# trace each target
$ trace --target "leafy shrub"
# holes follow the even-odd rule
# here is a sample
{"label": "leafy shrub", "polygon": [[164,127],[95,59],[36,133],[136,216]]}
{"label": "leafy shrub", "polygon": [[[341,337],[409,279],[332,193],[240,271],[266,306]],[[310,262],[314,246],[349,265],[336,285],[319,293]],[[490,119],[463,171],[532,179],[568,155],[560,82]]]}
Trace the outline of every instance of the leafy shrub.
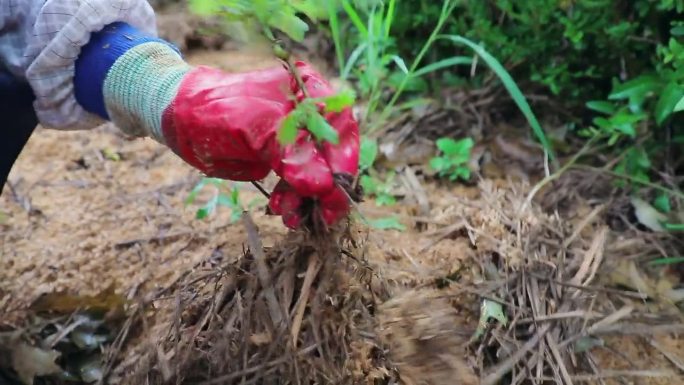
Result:
{"label": "leafy shrub", "polygon": [[[499,60],[525,93],[544,93],[573,116],[567,122],[579,136],[603,139],[621,158],[612,171],[618,174],[637,185],[648,183],[662,164],[665,145],[671,148],[671,155],[681,157],[684,140],[684,121],[678,111],[684,110],[684,20],[684,0],[485,0],[460,2],[443,28],[442,34],[457,35],[476,42]],[[398,56],[409,57],[418,53],[423,42],[430,34],[440,9],[440,2],[413,1],[399,2],[392,29]],[[479,70],[473,78],[466,66],[459,70],[444,71],[433,85],[468,82],[477,87],[496,79]],[[441,40],[434,43],[425,66],[459,54],[448,41]]]}
{"label": "leafy shrub", "polygon": [[[604,97],[611,90],[613,77],[625,80],[652,68],[657,63],[656,44],[667,43],[670,36],[669,22],[681,16],[676,14],[684,12],[684,1],[677,0],[484,0],[480,1],[462,1],[445,27],[444,33],[459,34],[479,42],[512,72],[513,77],[526,84],[526,91],[531,86],[540,87],[576,107],[581,107],[586,101]],[[429,34],[439,12],[441,2],[421,1],[400,1],[393,29],[400,55],[407,57],[416,53],[422,42]],[[436,60],[453,54],[453,46],[442,43],[435,46],[432,58]]]}

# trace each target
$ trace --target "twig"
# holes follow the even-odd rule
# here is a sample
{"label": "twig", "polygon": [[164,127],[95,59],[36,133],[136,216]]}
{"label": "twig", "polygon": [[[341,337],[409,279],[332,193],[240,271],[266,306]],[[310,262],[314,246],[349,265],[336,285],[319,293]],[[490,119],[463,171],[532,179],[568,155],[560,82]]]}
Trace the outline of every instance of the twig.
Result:
{"label": "twig", "polygon": [[623,296],[631,298],[644,300],[649,297],[645,294],[639,293],[622,290],[592,286],[585,286],[575,285],[567,282],[563,282],[531,272],[527,273],[541,280],[545,280],[560,285],[583,290],[588,291],[600,292],[614,294]]}
{"label": "twig", "polygon": [[567,162],[557,171],[550,175],[544,178],[533,187],[522,205],[519,209],[518,218],[522,218],[522,214],[531,203],[535,195],[547,184],[559,178],[567,171],[585,154],[590,150],[591,146],[600,136],[599,135],[593,137]]}
{"label": "twig", "polygon": [[[242,377],[246,375],[261,371],[267,368],[279,365],[285,363],[292,358],[288,356],[269,362],[262,364],[237,372],[231,373],[227,375],[217,377],[211,380],[205,381],[196,385],[211,385],[218,384],[227,383],[231,380],[234,380]],[[301,355],[306,354],[316,349],[319,345],[315,344],[296,352],[296,355]]]}
{"label": "twig", "polygon": [[675,366],[681,371],[684,372],[684,362],[674,354],[668,351],[663,347],[659,343],[652,339],[650,339],[649,344],[657,350],[664,356]]}
{"label": "twig", "polygon": [[644,181],[626,174],[622,174],[612,171],[601,168],[591,167],[593,166],[579,165],[576,164],[571,166],[570,168],[581,170],[590,171],[601,173],[617,178],[627,180],[633,183],[653,188],[662,192],[670,194],[680,199],[684,199],[684,193],[663,186],[652,182]]}
{"label": "twig", "polygon": [[308,299],[311,287],[320,267],[319,260],[315,252],[309,256],[309,263],[306,271],[304,280],[299,298],[294,320],[292,326],[291,333],[293,346],[296,347],[297,341]]}
{"label": "twig", "polygon": [[275,327],[279,327],[283,319],[282,313],[277,300],[272,283],[270,281],[270,272],[266,263],[266,259],[256,227],[249,213],[245,210],[242,217],[248,236],[248,242],[251,250],[255,257],[259,281],[264,290],[264,294],[268,307],[271,318]]}
{"label": "twig", "polygon": [[576,310],[560,313],[556,313],[548,315],[544,315],[538,316],[534,318],[525,318],[518,320],[518,324],[528,324],[536,322],[540,322],[553,321],[574,318],[594,318],[605,317],[605,315],[600,313],[593,312],[589,312],[582,310]]}
{"label": "twig", "polygon": [[615,312],[603,318],[589,327],[586,331],[577,334],[565,340],[559,344],[560,347],[564,347],[573,342],[579,339],[584,336],[592,335],[600,331],[626,317],[630,315],[634,309],[630,306],[625,306]]}
{"label": "twig", "polygon": [[501,379],[532,349],[536,346],[549,330],[551,325],[550,324],[546,324],[540,328],[535,335],[522,346],[519,350],[495,367],[493,371],[482,380],[481,385],[493,385],[498,384]]}
{"label": "twig", "polygon": [[664,370],[606,370],[595,374],[575,375],[571,377],[575,381],[587,382],[603,378],[630,377],[646,377],[651,378],[666,377],[670,377],[674,374],[670,371]]}
{"label": "twig", "polygon": [[271,194],[266,191],[258,182],[254,181],[252,181],[251,184],[258,190],[268,199],[270,199],[271,195]]}
{"label": "twig", "polygon": [[547,344],[552,354],[556,361],[559,368],[561,374],[564,380],[567,385],[572,385],[573,382],[565,364],[562,356],[560,352],[558,344],[556,340],[551,333],[547,333],[546,338]]}

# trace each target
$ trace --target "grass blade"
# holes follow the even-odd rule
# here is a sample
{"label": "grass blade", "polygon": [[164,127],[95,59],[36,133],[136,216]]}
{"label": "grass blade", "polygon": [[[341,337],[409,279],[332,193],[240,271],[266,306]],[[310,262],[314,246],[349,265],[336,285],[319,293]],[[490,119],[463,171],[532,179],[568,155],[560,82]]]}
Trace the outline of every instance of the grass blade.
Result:
{"label": "grass blade", "polygon": [[352,69],[360,57],[363,52],[367,49],[368,45],[367,43],[362,43],[354,49],[350,55],[346,64],[341,74],[341,79],[347,79]]}
{"label": "grass blade", "polygon": [[342,0],[342,5],[349,18],[354,25],[360,33],[363,40],[367,40],[368,36],[368,31],[361,18],[354,8],[348,0]]}
{"label": "grass blade", "polygon": [[461,56],[456,56],[450,58],[444,59],[434,63],[432,63],[414,72],[412,76],[419,77],[435,71],[457,65],[472,65],[473,60],[471,57]]}
{"label": "grass blade", "polygon": [[384,23],[384,36],[386,40],[390,35],[390,32],[393,21],[396,4],[396,0],[390,0],[387,10]]}
{"label": "grass blade", "polygon": [[684,262],[684,257],[666,257],[664,258],[658,258],[653,260],[648,263],[651,266],[655,266],[670,265]]}
{"label": "grass blade", "polygon": [[512,77],[499,61],[488,52],[484,48],[470,40],[459,35],[442,35],[438,38],[449,40],[459,44],[465,45],[474,50],[477,55],[481,57],[500,79],[516,104],[528,121],[538,139],[551,159],[555,161],[555,156],[551,144],[548,140],[544,131],[538,121],[526,99]]}
{"label": "grass blade", "polygon": [[329,24],[335,48],[339,71],[342,71],[345,65],[344,62],[344,50],[342,46],[342,42],[340,36],[340,27],[337,9],[334,1],[328,1],[327,3]]}
{"label": "grass blade", "polygon": [[393,61],[394,61],[403,73],[408,75],[409,71],[404,61],[400,56],[396,55],[391,55],[392,62]]}

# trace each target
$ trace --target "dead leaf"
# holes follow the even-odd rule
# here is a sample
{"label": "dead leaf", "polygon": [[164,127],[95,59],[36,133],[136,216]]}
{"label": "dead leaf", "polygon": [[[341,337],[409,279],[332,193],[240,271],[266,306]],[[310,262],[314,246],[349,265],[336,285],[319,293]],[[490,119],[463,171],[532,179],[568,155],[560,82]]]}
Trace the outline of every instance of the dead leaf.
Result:
{"label": "dead leaf", "polygon": [[620,261],[617,267],[610,272],[610,282],[615,285],[621,285],[632,289],[638,292],[643,293],[654,299],[657,292],[655,282],[647,277],[642,276],[639,272],[634,261]]}
{"label": "dead leaf", "polygon": [[115,293],[114,285],[94,296],[83,296],[73,295],[63,292],[50,293],[42,296],[35,301],[31,306],[31,310],[38,312],[48,312],[64,314],[70,314],[77,311],[90,311],[98,313],[119,314],[123,314],[126,301],[121,295]]}
{"label": "dead leaf", "polygon": [[62,369],[54,361],[60,357],[60,353],[54,350],[45,350],[31,346],[22,341],[15,341],[12,351],[12,366],[24,383],[28,385],[33,385],[35,377],[61,373]]}
{"label": "dead leaf", "polygon": [[655,279],[640,271],[634,261],[621,261],[616,268],[611,271],[610,276],[611,283],[615,285],[621,285],[647,295],[653,299],[666,299],[672,303],[676,303],[684,300],[684,292],[680,290],[674,289],[675,284],[672,280],[672,277],[664,276]]}
{"label": "dead leaf", "polygon": [[271,342],[272,340],[270,333],[266,332],[262,332],[264,333],[259,333],[251,335],[250,338],[250,342],[256,346],[260,346],[265,345]]}
{"label": "dead leaf", "polygon": [[647,202],[637,197],[632,197],[631,202],[635,210],[635,214],[639,222],[651,230],[658,232],[666,231],[661,224],[662,223],[667,221],[667,216],[659,212],[651,205]]}

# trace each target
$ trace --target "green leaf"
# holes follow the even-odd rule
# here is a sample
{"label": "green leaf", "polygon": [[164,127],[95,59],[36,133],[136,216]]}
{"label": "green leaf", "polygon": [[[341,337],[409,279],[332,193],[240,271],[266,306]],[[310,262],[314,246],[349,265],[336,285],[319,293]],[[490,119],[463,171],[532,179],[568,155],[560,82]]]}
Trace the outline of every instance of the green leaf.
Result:
{"label": "green leaf", "polygon": [[665,213],[669,213],[671,210],[670,200],[668,194],[664,193],[663,193],[656,197],[653,203],[653,206],[661,212]]}
{"label": "green leaf", "polygon": [[588,108],[595,111],[607,114],[613,114],[615,111],[615,106],[611,103],[607,101],[591,101],[586,103],[587,108]]}
{"label": "green leaf", "polygon": [[278,142],[282,145],[286,145],[291,144],[295,142],[297,136],[298,130],[302,123],[303,111],[296,109],[291,111],[282,122],[277,134],[277,138]]}
{"label": "green leaf", "polygon": [[328,10],[327,6],[329,1],[327,0],[294,0],[289,2],[293,8],[300,12],[305,14],[309,18],[313,21],[324,20],[328,15]]}
{"label": "green leaf", "polygon": [[234,186],[231,192],[231,200],[232,204],[236,207],[238,207],[240,206],[239,197],[239,188],[236,186]]}
{"label": "green leaf", "polygon": [[323,98],[322,99],[325,105],[326,112],[333,112],[338,113],[351,106],[355,103],[356,95],[354,91],[350,89],[347,89],[334,95]]}
{"label": "green leaf", "polygon": [[673,27],[670,31],[671,35],[676,36],[684,36],[684,26],[680,25],[680,26]]}
{"label": "green leaf", "polygon": [[371,168],[373,165],[377,156],[378,149],[378,145],[376,141],[371,139],[366,136],[362,136],[360,143],[360,155],[359,164],[361,171]]}
{"label": "green leaf", "polygon": [[671,231],[684,231],[684,224],[679,224],[681,223],[676,224],[670,223],[664,223],[664,226],[666,230]]}
{"label": "green leaf", "polygon": [[551,159],[555,159],[555,155],[552,146],[547,137],[543,129],[539,123],[528,102],[510,74],[506,70],[501,63],[481,46],[466,38],[459,35],[441,35],[440,38],[450,40],[456,43],[463,44],[475,51],[487,64],[494,72],[498,76],[516,104],[527,120],[536,136]]}
{"label": "green leaf", "polygon": [[674,108],[673,112],[679,112],[684,110],[684,97],[682,97],[677,103]]}
{"label": "green leaf", "polygon": [[185,205],[188,205],[194,202],[199,192],[208,184],[210,184],[219,187],[223,186],[224,180],[217,178],[203,178],[191,191],[184,201]]}
{"label": "green leaf", "polygon": [[406,227],[399,221],[397,217],[393,216],[388,217],[373,219],[368,219],[367,222],[370,227],[381,230],[388,230],[392,229],[401,231],[405,231]]}
{"label": "green leaf", "polygon": [[393,71],[387,80],[388,85],[393,88],[398,89],[403,83],[404,87],[402,90],[410,92],[422,92],[427,91],[429,86],[426,80],[422,78],[418,77],[413,77],[400,71]]}
{"label": "green leaf", "polygon": [[352,52],[349,57],[345,66],[340,75],[342,79],[347,79],[352,70],[361,56],[368,47],[368,44],[364,42],[357,46]]}
{"label": "green leaf", "polygon": [[342,0],[342,6],[343,8],[361,36],[362,40],[367,40],[368,34],[368,30],[358,14],[354,8],[348,0]]}
{"label": "green leaf", "polygon": [[378,187],[378,183],[376,179],[368,175],[362,175],[359,181],[359,182],[363,189],[366,195],[374,195],[377,191]]}
{"label": "green leaf", "polygon": [[402,72],[407,75],[409,74],[409,70],[406,64],[402,58],[397,55],[391,55],[392,62],[393,61],[394,61]]}
{"label": "green leaf", "polygon": [[224,206],[230,208],[235,208],[236,206],[229,196],[224,194],[219,194],[217,201],[217,205]]}
{"label": "green leaf", "polygon": [[652,92],[658,88],[660,81],[657,77],[650,75],[644,75],[616,85],[611,93],[608,97],[611,100],[616,100],[629,99],[634,97],[643,98],[647,93]]}
{"label": "green leaf", "polygon": [[675,110],[675,108],[679,102],[684,96],[684,88],[683,88],[675,82],[671,82],[663,89],[654,111],[657,125],[662,125]]}
{"label": "green leaf", "polygon": [[390,35],[390,31],[394,18],[395,11],[396,5],[396,0],[390,0],[385,17],[384,28],[385,26],[384,37],[387,39]]}
{"label": "green leaf", "polygon": [[307,119],[307,129],[315,136],[317,140],[322,141],[329,142],[335,145],[339,144],[339,135],[337,131],[319,114],[317,112],[308,114]]}
{"label": "green leaf", "polygon": [[456,179],[460,178],[465,181],[469,180],[471,176],[471,170],[467,167],[459,166],[461,167],[457,167],[453,172],[453,175],[455,175]]}
{"label": "green leaf", "polygon": [[420,77],[429,73],[437,71],[441,69],[446,68],[457,65],[472,65],[473,61],[472,57],[460,56],[456,56],[450,58],[444,59],[434,63],[432,63],[416,71],[411,75],[414,77]]}
{"label": "green leaf", "polygon": [[242,211],[243,210],[235,208],[237,209],[232,209],[230,218],[230,222],[233,223],[234,223],[240,220],[242,216]]}
{"label": "green leaf", "polygon": [[498,321],[505,326],[508,320],[504,313],[502,305],[499,303],[488,299],[484,299],[480,311],[481,313],[477,328],[476,327],[475,337],[480,337],[484,332],[490,319],[494,319]]}
{"label": "green leaf", "polygon": [[268,20],[269,25],[282,31],[295,41],[300,42],[304,40],[305,33],[308,32],[309,28],[308,24],[298,17],[293,13],[282,10],[272,15]]}
{"label": "green leaf", "polygon": [[587,337],[582,337],[577,340],[574,344],[574,349],[573,349],[575,353],[581,353],[589,351],[596,347],[604,346],[603,340],[597,338],[586,336]]}
{"label": "green leaf", "polygon": [[658,266],[675,264],[684,262],[684,257],[679,256],[681,257],[672,257],[658,258],[653,260],[648,263],[651,266]]}
{"label": "green leaf", "polygon": [[655,93],[662,86],[659,78],[651,75],[643,75],[624,83],[615,85],[612,93],[608,97],[609,100],[621,100],[625,99],[629,100],[629,107],[631,111],[637,112],[642,110],[642,105],[645,99]]}
{"label": "green leaf", "polygon": [[393,196],[389,194],[379,194],[376,198],[376,205],[379,206],[390,206],[396,204],[396,198]]}
{"label": "green leaf", "polygon": [[219,12],[220,9],[217,0],[189,0],[189,7],[190,11],[198,15],[203,16],[212,16]]}
{"label": "green leaf", "polygon": [[195,200],[199,192],[203,189],[206,184],[206,179],[201,179],[195,186],[191,191],[186,198],[184,202],[186,206],[187,205],[192,204]]}
{"label": "green leaf", "polygon": [[451,162],[447,158],[441,157],[435,157],[430,160],[430,167],[436,171],[441,172],[448,170],[451,166]]}
{"label": "green leaf", "polygon": [[441,138],[436,141],[437,147],[446,155],[452,156],[461,155],[469,155],[471,150],[474,145],[474,142],[472,138],[466,138],[456,141],[450,138]]}
{"label": "green leaf", "polygon": [[200,208],[196,213],[196,219],[203,219],[214,213],[219,199],[220,194],[216,194],[218,195],[215,195],[206,203],[204,207]]}

